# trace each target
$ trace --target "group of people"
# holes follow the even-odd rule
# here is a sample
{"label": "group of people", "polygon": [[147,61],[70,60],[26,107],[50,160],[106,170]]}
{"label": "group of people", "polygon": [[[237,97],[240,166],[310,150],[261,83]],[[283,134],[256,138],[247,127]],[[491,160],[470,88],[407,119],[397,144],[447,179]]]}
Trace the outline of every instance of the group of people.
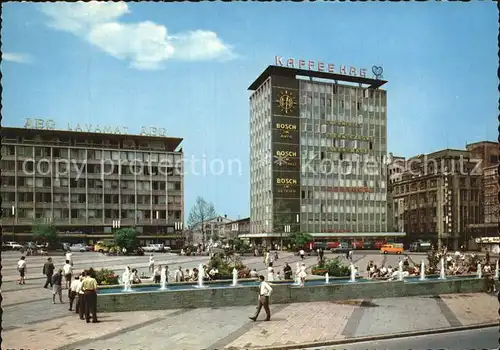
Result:
{"label": "group of people", "polygon": [[[92,322],[96,323],[99,322],[97,318],[97,282],[95,278],[85,271],[73,278],[73,261],[71,252],[67,252],[65,258],[65,263],[62,268],[56,268],[51,257],[43,264],[42,273],[46,278],[44,288],[52,287],[52,303],[55,304],[57,296],[60,303],[64,303],[63,298],[63,278],[65,283],[64,286],[68,291],[69,307],[69,311],[73,311],[73,306],[75,303],[75,312],[79,315],[80,319],[85,320],[89,323],[92,314]],[[20,277],[18,283],[22,285],[26,284],[27,265],[25,256],[22,256],[18,262],[17,267]]]}
{"label": "group of people", "polygon": [[[75,313],[78,314],[80,319],[90,323],[90,315],[92,315],[92,323],[98,323],[97,314],[97,280],[87,272],[83,271],[79,276],[75,276],[68,290],[69,306],[69,311],[73,311],[73,305],[76,299],[75,309]],[[62,297],[61,302],[62,304]]]}

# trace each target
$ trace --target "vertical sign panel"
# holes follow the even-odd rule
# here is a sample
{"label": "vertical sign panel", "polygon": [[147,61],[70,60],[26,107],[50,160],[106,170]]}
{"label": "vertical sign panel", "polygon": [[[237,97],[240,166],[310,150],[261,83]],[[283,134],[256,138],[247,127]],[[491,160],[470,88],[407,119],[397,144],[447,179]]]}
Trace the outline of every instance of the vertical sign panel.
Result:
{"label": "vertical sign panel", "polygon": [[285,226],[290,225],[290,232],[299,232],[299,227],[296,218],[300,213],[300,146],[299,100],[298,82],[295,78],[276,76],[271,76],[272,94],[272,150],[273,162],[272,166],[273,172],[273,216],[274,232],[284,232]]}

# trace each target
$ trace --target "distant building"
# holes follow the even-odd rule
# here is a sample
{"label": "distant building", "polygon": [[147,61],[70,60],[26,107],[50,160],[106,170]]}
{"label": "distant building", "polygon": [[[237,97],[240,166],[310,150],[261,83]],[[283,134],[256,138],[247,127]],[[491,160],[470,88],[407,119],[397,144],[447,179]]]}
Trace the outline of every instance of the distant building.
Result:
{"label": "distant building", "polygon": [[475,238],[474,242],[483,250],[489,250],[496,253],[500,252],[500,239],[498,236],[498,224],[500,220],[499,211],[498,195],[499,191],[498,178],[498,165],[485,167],[482,171],[482,186],[481,191],[483,203],[483,220],[479,223],[469,225],[470,236]]}
{"label": "distant building", "polygon": [[197,223],[189,228],[190,232],[190,239],[192,240],[192,244],[196,245],[200,244],[205,245],[209,243],[214,235],[221,238],[227,233],[224,231],[225,225],[233,221],[225,215],[223,216],[218,216],[214,218],[210,218],[202,222]]}
{"label": "distant building", "polygon": [[482,205],[480,198],[481,186],[481,171],[474,170],[477,162],[472,159],[471,151],[446,149],[425,155],[421,155],[407,159],[400,177],[398,170],[394,175],[394,182],[390,183],[389,188],[392,199],[392,220],[394,227],[407,233],[407,244],[418,239],[430,240],[438,244],[443,244],[455,249],[471,240],[468,230],[468,225],[480,223],[482,218],[480,209]]}
{"label": "distant building", "polygon": [[227,239],[244,238],[250,233],[250,217],[241,219],[235,220],[228,223],[223,226],[221,236]]}
{"label": "distant building", "polygon": [[402,176],[406,167],[406,161],[404,157],[395,156],[391,153],[390,153],[387,160],[387,182],[388,186],[387,195],[387,219],[388,231],[397,232],[404,232],[404,228],[394,224],[394,213],[393,192],[393,186],[390,186],[394,183],[402,180]]}
{"label": "distant building", "polygon": [[36,223],[51,223],[56,226],[62,241],[95,243],[98,239],[111,238],[115,228],[135,227],[139,232],[142,243],[160,242],[175,248],[182,244],[182,223],[184,219],[184,184],[183,155],[180,138],[123,134],[95,133],[55,130],[3,127],[1,131],[2,141],[1,151],[2,209],[5,214],[2,218],[4,240],[32,241],[32,225]]}

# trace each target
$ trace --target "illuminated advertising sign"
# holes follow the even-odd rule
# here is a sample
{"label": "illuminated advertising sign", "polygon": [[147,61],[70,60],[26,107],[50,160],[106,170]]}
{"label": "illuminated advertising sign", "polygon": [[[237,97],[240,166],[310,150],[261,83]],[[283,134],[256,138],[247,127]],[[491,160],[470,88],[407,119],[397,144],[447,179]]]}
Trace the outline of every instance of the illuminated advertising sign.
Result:
{"label": "illuminated advertising sign", "polygon": [[283,170],[300,172],[300,158],[299,153],[300,149],[298,145],[274,143],[273,146],[273,166],[275,171],[281,171]]}
{"label": "illuminated advertising sign", "polygon": [[[275,64],[276,66],[308,70],[313,71],[333,73],[352,76],[356,76],[365,78],[367,69],[363,68],[358,69],[358,68],[352,66],[348,66],[341,64],[337,66],[335,64],[318,61],[290,58],[285,58],[282,56],[275,56]],[[380,77],[382,72],[379,73]]]}

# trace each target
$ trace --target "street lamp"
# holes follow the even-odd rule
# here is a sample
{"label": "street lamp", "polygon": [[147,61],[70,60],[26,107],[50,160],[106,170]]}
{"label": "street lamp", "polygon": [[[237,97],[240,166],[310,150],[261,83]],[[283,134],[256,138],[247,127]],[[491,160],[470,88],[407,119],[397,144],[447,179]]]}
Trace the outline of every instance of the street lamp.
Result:
{"label": "street lamp", "polygon": [[[289,225],[285,225],[284,228],[285,233],[290,233],[291,231],[291,226]],[[283,232],[281,232],[280,246],[281,252],[283,249]]]}
{"label": "street lamp", "polygon": [[15,207],[13,204],[11,207],[12,224],[13,231],[12,233],[13,237],[13,241],[15,241]]}
{"label": "street lamp", "polygon": [[182,233],[183,227],[183,222],[178,221],[174,223],[175,227],[174,226],[175,231],[180,232]]}

